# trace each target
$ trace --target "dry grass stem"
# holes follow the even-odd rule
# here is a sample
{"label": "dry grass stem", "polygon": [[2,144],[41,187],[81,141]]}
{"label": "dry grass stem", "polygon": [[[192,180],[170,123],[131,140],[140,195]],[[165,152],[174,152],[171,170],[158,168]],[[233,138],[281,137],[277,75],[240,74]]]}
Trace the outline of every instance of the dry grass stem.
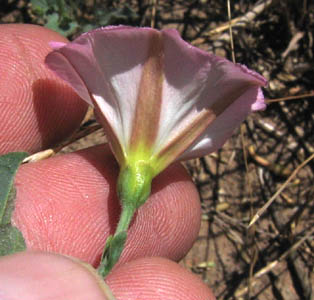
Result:
{"label": "dry grass stem", "polygon": [[56,152],[52,149],[47,149],[33,154],[25,158],[22,163],[31,163],[43,160],[48,158],[56,154]]}
{"label": "dry grass stem", "polygon": [[151,27],[154,28],[155,28],[156,16],[157,7],[158,3],[158,0],[152,0],[152,5],[151,3],[152,8],[151,15]]}
{"label": "dry grass stem", "polygon": [[[247,26],[251,22],[267,8],[271,5],[273,1],[271,0],[263,0],[265,1],[260,1],[252,10],[248,12],[244,15],[230,20],[226,23],[219,26],[212,30],[207,33],[204,34],[204,36],[211,36],[216,35],[225,31],[229,29],[231,27],[229,26],[236,27],[243,27]],[[230,8],[230,3],[229,6]]]}
{"label": "dry grass stem", "polygon": [[307,98],[314,97],[314,93],[310,93],[306,94],[293,96],[289,96],[280,98],[272,99],[267,99],[266,102],[267,104],[272,103],[284,101],[294,100],[298,99],[302,99]]}
{"label": "dry grass stem", "polygon": [[231,16],[230,0],[227,0],[228,19],[229,23],[228,25],[229,29],[230,40],[230,44],[232,56],[232,61],[235,63],[236,62],[234,49],[234,45],[232,29]]}
{"label": "dry grass stem", "polygon": [[258,210],[258,211],[253,218],[249,224],[248,228],[250,228],[260,217],[280,194],[287,186],[302,168],[309,162],[313,159],[314,159],[314,153],[304,161],[296,168],[285,182],[277,191],[267,202],[262,208]]}
{"label": "dry grass stem", "polygon": [[73,134],[73,136],[69,139],[55,148],[54,148],[56,153],[60,151],[65,147],[87,136],[102,128],[103,127],[99,124],[95,124],[97,125],[92,125],[85,128],[84,129],[84,125],[82,126],[80,130]]}
{"label": "dry grass stem", "polygon": [[[291,253],[295,252],[303,243],[309,239],[310,239],[314,232],[314,228],[310,231],[302,238],[293,245],[280,256],[279,259],[273,261],[269,263],[264,267],[254,274],[253,277],[252,286],[256,285],[257,279],[268,273],[276,267],[279,263],[281,261],[288,257]],[[242,297],[244,295],[248,292],[248,287],[244,287],[236,292],[235,295],[238,299],[238,297]]]}
{"label": "dry grass stem", "polygon": [[23,160],[23,163],[28,163],[40,161],[48,158],[56,154],[62,150],[65,147],[79,140],[80,139],[85,137],[98,130],[102,128],[101,125],[96,125],[90,126],[82,129],[73,134],[71,138],[57,146],[57,147],[40,151],[27,157]]}

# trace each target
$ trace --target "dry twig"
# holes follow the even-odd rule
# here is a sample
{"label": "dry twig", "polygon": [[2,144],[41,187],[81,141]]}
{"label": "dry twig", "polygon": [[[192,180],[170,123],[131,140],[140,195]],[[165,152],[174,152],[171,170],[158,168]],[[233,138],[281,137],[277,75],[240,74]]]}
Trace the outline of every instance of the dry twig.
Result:
{"label": "dry twig", "polygon": [[[229,28],[244,27],[251,22],[267,8],[272,4],[273,0],[263,0],[256,4],[252,10],[248,12],[244,15],[240,17],[234,18],[236,19],[231,19],[227,22],[204,34],[203,36],[205,36],[210,37],[221,33],[225,31],[230,30]],[[230,38],[230,33],[225,33],[221,35],[220,35],[218,39],[225,40],[229,40]],[[197,44],[200,44],[204,42],[205,38],[202,38],[197,40]]]}
{"label": "dry twig", "polygon": [[41,160],[46,159],[54,155],[60,151],[65,147],[82,138],[87,136],[92,133],[100,129],[102,125],[93,125],[95,126],[90,126],[81,130],[77,131],[70,139],[64,142],[58,146],[54,148],[44,150],[31,155],[27,157],[23,160],[23,164],[24,163],[36,162]]}
{"label": "dry twig", "polygon": [[150,5],[152,5],[151,18],[151,27],[154,28],[155,28],[156,16],[157,7],[158,3],[157,4],[158,0],[152,0],[152,4]]}
{"label": "dry twig", "polygon": [[314,158],[314,152],[313,154],[300,164],[293,172],[285,182],[277,191],[267,202],[262,208],[258,210],[258,211],[253,218],[250,223],[248,227],[249,228],[254,224],[267,209],[277,197],[286,187],[292,180],[303,167]]}
{"label": "dry twig", "polygon": [[306,94],[293,96],[289,96],[280,98],[272,99],[266,99],[266,102],[267,104],[276,102],[285,101],[300,99],[312,97],[314,97],[314,93],[310,93]]}
{"label": "dry twig", "polygon": [[[311,238],[314,233],[314,229],[313,227],[311,231],[310,231],[302,238],[293,245],[280,256],[279,259],[273,261],[269,263],[263,268],[254,274],[253,279],[252,285],[254,286],[259,278],[268,273],[276,267],[279,263],[280,262],[286,258],[294,252],[307,240]],[[248,292],[248,287],[243,288],[237,292],[235,294],[236,297],[240,297],[244,295]]]}

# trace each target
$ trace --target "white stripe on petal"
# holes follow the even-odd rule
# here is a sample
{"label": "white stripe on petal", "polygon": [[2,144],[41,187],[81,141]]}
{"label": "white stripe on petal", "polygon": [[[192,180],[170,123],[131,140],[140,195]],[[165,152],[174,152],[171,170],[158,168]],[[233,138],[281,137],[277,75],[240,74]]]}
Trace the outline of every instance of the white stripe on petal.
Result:
{"label": "white stripe on petal", "polygon": [[[147,58],[149,46],[149,34],[145,31],[140,31],[135,28],[118,27],[113,30],[102,31],[98,30],[92,32],[88,35],[92,43],[93,53],[103,77],[110,83],[112,92],[115,96],[115,103],[111,103],[115,114],[119,116],[119,121],[121,128],[116,125],[115,130],[119,131],[119,136],[123,136],[124,145],[127,149],[131,135],[132,124],[135,112],[136,105],[139,87],[143,68],[143,64]],[[105,102],[108,102],[107,96],[100,94],[104,99]],[[103,114],[107,117],[107,110],[104,106]],[[100,92],[103,94],[105,90]]]}
{"label": "white stripe on petal", "polygon": [[[62,78],[67,81],[84,100],[91,104],[90,94],[97,103],[97,105],[117,136],[124,150],[127,148],[131,135],[132,126],[143,67],[147,58],[149,46],[151,29],[141,29],[130,27],[119,26],[115,27],[102,28],[83,34],[71,43],[67,44],[63,47],[56,47],[56,51],[49,54],[46,60],[48,66],[52,69]],[[62,61],[58,58],[61,54],[64,57]],[[79,84],[77,78],[81,78]]]}

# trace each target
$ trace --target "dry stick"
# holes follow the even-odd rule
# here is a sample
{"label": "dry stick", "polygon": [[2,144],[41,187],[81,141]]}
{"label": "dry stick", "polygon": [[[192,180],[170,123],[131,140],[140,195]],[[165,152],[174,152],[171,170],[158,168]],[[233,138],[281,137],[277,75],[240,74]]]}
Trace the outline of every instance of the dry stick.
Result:
{"label": "dry stick", "polygon": [[95,125],[86,128],[75,133],[73,135],[69,140],[65,142],[54,148],[44,150],[31,155],[27,157],[23,160],[23,163],[36,162],[50,157],[54,155],[60,151],[65,147],[78,140],[100,129],[102,125]]}
{"label": "dry stick", "polygon": [[102,128],[103,127],[99,124],[95,124],[97,125],[90,126],[76,132],[69,140],[70,141],[66,141],[54,149],[58,152],[65,147],[78,140]]}
{"label": "dry stick", "polygon": [[[227,4],[229,27],[228,25],[229,30],[230,42],[231,51],[232,55],[232,59],[233,63],[236,63],[234,47],[233,34],[232,30],[231,15],[230,0],[227,0]],[[255,264],[257,260],[257,255],[256,246],[254,249],[253,259],[250,259],[250,268],[248,284],[248,298],[250,298],[251,290],[252,289],[251,282],[252,277]],[[243,130],[243,126],[241,126],[241,138],[243,150],[244,162],[245,160],[246,174],[248,175],[248,167],[247,154],[246,150],[244,134]],[[249,191],[250,199],[251,205],[252,203],[252,193],[251,182],[249,177],[250,176],[246,176]],[[253,213],[251,210],[251,214]],[[254,235],[254,233],[251,234]]]}
{"label": "dry stick", "polygon": [[156,15],[157,5],[158,0],[152,0],[152,6],[151,21],[151,27],[154,28],[155,28]]}
{"label": "dry stick", "polygon": [[[290,274],[291,279],[294,283],[296,292],[299,294],[300,298],[305,299],[310,299],[309,295],[311,294],[311,285],[309,282],[309,278],[307,275],[306,268],[300,265],[300,261],[301,259],[297,252],[298,251],[291,251],[295,248],[292,248],[288,257],[285,257],[287,262],[287,266]],[[309,199],[302,204],[300,208],[295,207],[292,217],[290,218],[288,222],[284,221],[279,215],[275,214],[273,216],[276,227],[281,231],[286,227],[290,227],[290,233],[288,239],[290,242],[293,238],[295,242],[296,240],[294,236],[294,229],[292,225],[296,220],[296,219],[300,218],[302,213],[304,212],[306,207],[308,207]],[[304,231],[312,230],[311,225]],[[289,247],[291,247],[291,244],[293,242],[289,243]]]}
{"label": "dry stick", "polygon": [[289,272],[294,285],[295,285],[295,289],[300,298],[308,300],[312,299],[312,295],[311,268],[308,266],[303,264],[302,261],[305,261],[301,257],[297,251],[295,251],[291,253],[290,254],[286,259]]}
{"label": "dry stick", "polygon": [[[220,32],[224,31],[229,28],[229,32],[231,48],[232,52],[232,59],[235,63],[234,48],[233,39],[231,26],[244,26],[251,21],[268,6],[273,2],[270,0],[261,2],[260,4],[256,5],[252,11],[248,12],[245,16],[241,17],[231,20],[230,5],[230,0],[227,1],[228,7],[228,13],[229,21],[227,25],[223,25],[212,31],[208,35],[216,34]],[[255,251],[253,260],[251,263],[250,268],[249,283],[245,290],[242,294],[248,293],[248,297],[250,298],[251,290],[255,283],[253,280],[253,271],[257,258],[257,252]],[[308,95],[292,97],[287,97],[279,99],[275,99],[266,101],[268,103],[286,100],[303,98],[310,96],[314,96],[314,95],[308,94]],[[244,148],[244,152],[243,150],[245,161],[246,169],[248,172],[247,163],[246,152]],[[242,145],[244,145],[244,140],[243,131],[241,130]],[[272,269],[278,262],[274,262],[269,265]],[[291,180],[293,178],[293,174],[292,174],[285,185],[289,183],[289,179]],[[255,223],[251,222],[249,227]],[[301,168],[303,167],[303,163],[300,167]],[[304,162],[305,165],[307,162]],[[250,182],[247,183],[250,185]]]}
{"label": "dry stick", "polygon": [[284,60],[286,58],[291,51],[295,50],[300,39],[302,39],[304,36],[304,32],[297,32],[293,37],[289,43],[287,48],[286,49],[282,54],[281,56]]}
{"label": "dry stick", "polygon": [[[248,175],[248,166],[247,149],[244,136],[244,128],[245,127],[241,126],[241,133],[242,149],[245,163],[245,167],[247,176],[246,179],[250,197],[250,216],[254,215],[253,214],[253,199],[252,186],[250,178]],[[249,233],[252,238],[253,238],[254,242],[254,246],[253,255],[250,260],[249,274],[248,287],[248,299],[250,299],[251,292],[253,287],[252,285],[252,281],[254,269],[254,267],[257,261],[258,257],[257,245],[256,245],[254,237],[255,233],[255,228],[253,228],[253,230]]]}
{"label": "dry stick", "polygon": [[235,59],[234,45],[233,38],[232,28],[231,19],[231,13],[230,4],[230,0],[227,0],[228,17],[229,25],[228,23],[230,39],[230,43],[232,55],[232,60],[234,64],[236,62]]}
{"label": "dry stick", "polygon": [[231,23],[233,27],[241,27],[245,26],[251,22],[268,7],[272,4],[273,0],[265,0],[254,6],[252,10],[248,12],[244,15],[240,17],[238,17],[232,20],[230,20],[228,25],[224,24],[213,30],[212,30],[207,34],[208,36],[216,34],[224,31],[228,29],[230,23]]}
{"label": "dry stick", "polygon": [[306,94],[293,96],[289,96],[280,98],[272,99],[267,99],[265,100],[267,104],[276,102],[292,100],[301,99],[309,97],[314,97],[314,93],[310,93]]}
{"label": "dry stick", "polygon": [[[251,209],[250,213],[252,217],[253,214],[252,207],[253,197],[251,181],[249,176],[248,175],[248,161],[247,157],[246,144],[244,134],[243,126],[241,126],[241,138],[243,150],[243,154],[245,163],[246,172],[247,176],[246,177],[248,185],[248,190],[250,197]],[[254,248],[252,257],[250,254],[250,266],[249,270],[248,291],[248,298],[250,298],[252,287],[251,283],[255,264],[256,264],[258,257],[258,253],[254,238],[255,230],[253,230],[250,234],[254,241]],[[232,30],[231,15],[230,0],[227,0],[228,17],[229,25],[229,29],[230,43],[232,55],[232,60],[235,64],[236,63],[234,47],[233,34]]]}
{"label": "dry stick", "polygon": [[[234,18],[236,19],[231,19],[226,23],[219,26],[212,30],[207,33],[204,34],[204,36],[211,36],[222,33],[230,28],[230,24],[234,27],[244,27],[253,20],[267,8],[272,4],[273,0],[264,0],[259,3],[255,6],[254,6],[252,10],[248,12],[244,15],[240,17]],[[230,36],[229,33],[224,33],[219,36],[218,39],[224,40],[228,40]],[[203,43],[205,39],[204,38],[202,39],[198,39],[197,45]]]}
{"label": "dry stick", "polygon": [[[312,230],[308,232],[305,236],[293,245],[287,250],[276,260],[269,263],[263,268],[256,273],[254,275],[254,280],[253,284],[255,285],[257,281],[256,279],[257,279],[266,274],[276,267],[280,261],[284,259],[289,255],[295,251],[307,240],[314,234],[314,228],[312,228]],[[235,297],[240,297],[248,292],[248,288],[246,287],[235,293]]]}
{"label": "dry stick", "polygon": [[304,161],[296,168],[285,182],[276,192],[267,202],[262,208],[258,210],[258,211],[253,218],[250,223],[248,227],[249,228],[254,224],[267,209],[277,197],[286,187],[303,167],[310,161],[313,159],[314,159],[314,153],[310,156]]}
{"label": "dry stick", "polygon": [[240,245],[244,245],[244,241],[243,240],[236,231],[233,230],[230,225],[220,218],[219,219],[218,215],[213,217],[218,227],[220,227],[233,242]]}
{"label": "dry stick", "polygon": [[[250,296],[252,288],[251,284],[253,273],[254,267],[257,261],[257,257],[258,253],[257,251],[256,244],[255,244],[253,256],[253,259],[250,259],[250,268],[249,272],[248,289],[248,298],[250,298]],[[228,15],[229,27],[230,43],[232,55],[232,60],[234,63],[236,62],[235,55],[233,37],[232,28],[231,17],[230,0],[227,0]],[[243,150],[243,154],[245,163],[246,173],[248,175],[248,165],[246,148],[244,135],[243,126],[241,126],[241,138]],[[253,197],[251,183],[250,177],[248,176],[247,175],[247,180],[250,198],[251,208],[251,215],[253,214],[252,207],[252,201]],[[254,240],[254,231],[251,233]]]}

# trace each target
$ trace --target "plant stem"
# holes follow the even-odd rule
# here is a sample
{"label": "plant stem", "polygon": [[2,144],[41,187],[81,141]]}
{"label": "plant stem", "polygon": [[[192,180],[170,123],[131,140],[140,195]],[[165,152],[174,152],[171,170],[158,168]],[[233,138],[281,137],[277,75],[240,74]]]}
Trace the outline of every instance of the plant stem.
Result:
{"label": "plant stem", "polygon": [[119,222],[114,235],[115,236],[120,233],[124,231],[127,231],[132,220],[133,216],[135,212],[135,208],[129,206],[127,207],[123,207],[121,213]]}
{"label": "plant stem", "polygon": [[121,213],[119,222],[115,232],[114,236],[109,236],[107,240],[102,258],[100,264],[98,268],[98,272],[104,279],[108,275],[111,270],[118,261],[124,248],[126,242],[127,236],[127,231],[130,223],[136,210],[133,206],[122,207],[122,211]]}

